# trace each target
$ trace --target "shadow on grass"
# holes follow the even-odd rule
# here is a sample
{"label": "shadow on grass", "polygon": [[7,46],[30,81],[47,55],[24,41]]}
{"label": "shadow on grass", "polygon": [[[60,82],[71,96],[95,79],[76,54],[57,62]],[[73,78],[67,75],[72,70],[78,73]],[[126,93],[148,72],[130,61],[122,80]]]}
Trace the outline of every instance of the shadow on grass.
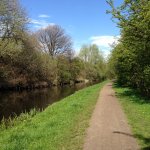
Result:
{"label": "shadow on grass", "polygon": [[144,147],[142,147],[141,150],[150,150],[150,137],[148,137],[148,138],[143,136],[143,135],[138,134],[134,134],[134,135],[124,132],[118,131],[113,131],[114,134],[121,134],[127,136],[135,138],[133,137],[135,137],[141,140],[142,142],[143,143],[148,146]]}
{"label": "shadow on grass", "polygon": [[141,149],[142,150],[150,150],[150,146],[148,146]]}
{"label": "shadow on grass", "polygon": [[114,82],[113,87],[114,88],[121,89],[121,91],[120,92],[116,92],[116,95],[120,97],[124,97],[128,98],[129,96],[129,99],[127,100],[140,104],[145,104],[149,103],[150,105],[150,99],[146,98],[148,97],[141,96],[141,95],[137,90],[133,89],[130,88],[126,86],[122,86],[120,85],[116,82]]}
{"label": "shadow on grass", "polygon": [[146,147],[142,147],[141,150],[150,150],[150,137],[144,137],[144,136],[139,134],[135,134],[135,138],[136,137],[141,140],[142,140],[145,145],[148,145]]}

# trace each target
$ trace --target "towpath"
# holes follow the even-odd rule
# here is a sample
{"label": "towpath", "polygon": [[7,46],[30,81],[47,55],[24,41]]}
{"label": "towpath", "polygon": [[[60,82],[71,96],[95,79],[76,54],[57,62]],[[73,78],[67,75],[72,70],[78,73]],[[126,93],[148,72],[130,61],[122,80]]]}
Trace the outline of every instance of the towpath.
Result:
{"label": "towpath", "polygon": [[90,126],[87,132],[87,136],[85,140],[84,148],[82,149],[87,150],[138,150],[140,149],[131,131],[124,113],[116,97],[115,98],[115,93],[112,88],[112,83],[107,83],[103,88],[100,93],[100,95],[94,111],[90,122]]}

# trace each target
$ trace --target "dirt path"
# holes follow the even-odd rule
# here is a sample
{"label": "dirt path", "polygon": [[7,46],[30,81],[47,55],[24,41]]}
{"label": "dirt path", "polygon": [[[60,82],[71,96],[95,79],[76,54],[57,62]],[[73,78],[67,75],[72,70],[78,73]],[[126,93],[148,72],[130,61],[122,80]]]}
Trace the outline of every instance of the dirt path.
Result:
{"label": "dirt path", "polygon": [[131,132],[125,116],[118,101],[112,88],[112,84],[110,83],[105,85],[100,94],[99,99],[97,103],[91,119],[90,126],[88,130],[86,140],[85,138],[84,150],[139,150],[139,147]]}

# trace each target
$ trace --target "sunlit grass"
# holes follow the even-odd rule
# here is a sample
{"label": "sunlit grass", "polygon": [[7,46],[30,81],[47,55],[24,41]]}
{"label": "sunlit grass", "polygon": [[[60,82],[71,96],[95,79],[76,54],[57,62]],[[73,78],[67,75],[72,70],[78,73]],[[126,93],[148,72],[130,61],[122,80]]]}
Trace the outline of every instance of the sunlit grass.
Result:
{"label": "sunlit grass", "polygon": [[99,91],[106,82],[92,86],[79,91],[72,95],[59,102],[55,103],[47,108],[46,110],[41,113],[37,113],[34,117],[25,117],[25,119],[17,123],[13,126],[9,126],[6,130],[6,128],[1,128],[0,133],[0,150],[23,150],[21,149],[33,150],[78,150],[82,149],[83,144],[86,131],[89,124],[89,120],[93,111],[95,105],[99,94]]}
{"label": "sunlit grass", "polygon": [[134,134],[136,138],[137,138],[142,150],[150,150],[150,99],[144,98],[140,96],[137,92],[131,89],[127,88],[123,88],[116,86],[115,85],[115,89],[117,96],[118,96],[121,103],[127,116],[129,124],[130,124]]}

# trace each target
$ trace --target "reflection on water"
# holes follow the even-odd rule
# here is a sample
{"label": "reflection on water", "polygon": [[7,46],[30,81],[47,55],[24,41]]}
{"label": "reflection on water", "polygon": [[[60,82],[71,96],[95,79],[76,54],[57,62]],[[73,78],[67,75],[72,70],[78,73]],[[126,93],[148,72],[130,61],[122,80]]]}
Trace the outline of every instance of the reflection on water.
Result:
{"label": "reflection on water", "polygon": [[86,84],[80,83],[81,84],[77,84],[74,86],[55,87],[41,89],[37,89],[30,91],[24,91],[18,92],[10,91],[0,92],[0,121],[3,117],[8,118],[9,116],[13,117],[14,115],[18,115],[23,112],[28,112],[33,108],[37,108],[35,109],[41,110],[45,108],[49,105],[67,96],[72,94],[77,90],[81,89],[87,86]]}

